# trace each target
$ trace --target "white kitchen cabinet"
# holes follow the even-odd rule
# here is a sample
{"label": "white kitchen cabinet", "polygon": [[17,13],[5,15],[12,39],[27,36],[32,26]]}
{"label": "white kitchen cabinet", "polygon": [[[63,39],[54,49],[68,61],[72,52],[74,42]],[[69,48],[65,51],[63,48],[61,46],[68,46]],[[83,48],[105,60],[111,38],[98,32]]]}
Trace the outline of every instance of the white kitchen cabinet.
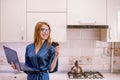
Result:
{"label": "white kitchen cabinet", "polygon": [[28,41],[33,41],[34,29],[37,22],[42,21],[46,22],[50,25],[51,29],[51,36],[52,40],[60,42],[62,42],[66,41],[66,13],[27,13],[27,41],[30,42]]}
{"label": "white kitchen cabinet", "polygon": [[102,40],[110,42],[120,42],[120,0],[107,0],[107,25],[109,25],[109,29],[105,30],[102,30]]}
{"label": "white kitchen cabinet", "polygon": [[0,3],[1,7],[1,41],[4,42],[21,42],[26,40],[26,0],[1,0],[1,5]]}
{"label": "white kitchen cabinet", "polygon": [[94,24],[101,25],[106,25],[106,0],[68,0],[68,25],[80,25],[84,24],[87,25],[85,24],[96,25]]}
{"label": "white kitchen cabinet", "polygon": [[24,73],[16,73],[18,74],[12,73],[0,73],[0,80],[27,80],[27,75]]}
{"label": "white kitchen cabinet", "polygon": [[[1,40],[1,5],[0,7],[0,42]],[[0,0],[0,4],[1,4],[1,0]]]}
{"label": "white kitchen cabinet", "polygon": [[35,11],[48,12],[65,12],[66,10],[66,0],[27,0],[27,11]]}
{"label": "white kitchen cabinet", "polygon": [[117,30],[118,33],[118,40],[120,43],[120,9],[119,7],[118,16],[118,27],[117,25],[118,29],[117,28],[118,32]]}
{"label": "white kitchen cabinet", "polygon": [[[15,74],[13,73],[7,73],[3,72],[5,73],[0,72],[0,80],[27,80],[27,75],[24,73],[23,72]],[[54,72],[56,73],[49,73],[49,76],[50,80],[68,80],[67,77],[68,79],[67,74],[68,73],[60,73]]]}
{"label": "white kitchen cabinet", "polygon": [[50,80],[68,80],[67,77],[68,79],[67,73],[61,72],[62,73],[56,72],[54,73],[49,73],[49,76]]}

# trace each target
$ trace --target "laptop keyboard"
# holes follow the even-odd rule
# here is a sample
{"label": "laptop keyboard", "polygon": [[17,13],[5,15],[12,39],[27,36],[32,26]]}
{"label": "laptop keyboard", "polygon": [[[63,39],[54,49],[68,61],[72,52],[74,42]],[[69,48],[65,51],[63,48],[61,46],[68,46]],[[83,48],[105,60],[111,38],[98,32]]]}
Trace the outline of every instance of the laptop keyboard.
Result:
{"label": "laptop keyboard", "polygon": [[23,70],[30,71],[34,71],[32,69],[25,65],[23,64],[25,63],[20,63],[21,69]]}

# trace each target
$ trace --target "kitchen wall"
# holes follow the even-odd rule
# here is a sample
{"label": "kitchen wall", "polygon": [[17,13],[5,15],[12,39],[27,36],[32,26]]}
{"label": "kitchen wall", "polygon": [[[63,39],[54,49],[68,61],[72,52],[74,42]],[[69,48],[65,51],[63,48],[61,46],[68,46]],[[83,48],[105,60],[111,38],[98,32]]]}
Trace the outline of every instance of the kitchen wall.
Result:
{"label": "kitchen wall", "polygon": [[[62,50],[61,55],[63,59],[60,60],[62,65],[63,64],[66,66],[64,67],[65,71],[67,68],[68,70],[71,68],[69,67],[73,65],[73,63],[76,59],[79,60],[79,64],[80,64],[84,71],[89,70],[98,71],[102,71],[106,72],[110,71],[111,57],[111,43],[100,41],[100,30],[98,29],[69,29],[67,33],[67,43],[65,44],[61,44],[61,48]],[[114,71],[116,71],[120,70],[120,43],[114,43],[116,44],[115,47],[116,47],[115,51],[115,55],[114,59],[115,57],[114,66]],[[65,65],[67,64],[68,64],[70,65]],[[69,63],[66,63],[67,62]]]}
{"label": "kitchen wall", "polygon": [[[98,29],[68,29],[67,32],[67,42],[63,43],[60,43],[60,49],[59,66],[59,71],[70,71],[70,69],[73,65],[76,59],[77,60],[79,61],[79,65],[82,67],[83,71],[93,70],[94,71],[99,71],[110,72],[111,56],[111,43],[100,41],[100,30]],[[13,49],[17,50],[20,61],[24,61],[25,49],[27,44],[30,44],[28,43],[0,43],[0,71],[7,70],[11,70],[11,69],[10,65],[8,65],[2,46],[5,45]],[[114,60],[114,71],[120,71],[120,43],[115,43],[115,53]]]}

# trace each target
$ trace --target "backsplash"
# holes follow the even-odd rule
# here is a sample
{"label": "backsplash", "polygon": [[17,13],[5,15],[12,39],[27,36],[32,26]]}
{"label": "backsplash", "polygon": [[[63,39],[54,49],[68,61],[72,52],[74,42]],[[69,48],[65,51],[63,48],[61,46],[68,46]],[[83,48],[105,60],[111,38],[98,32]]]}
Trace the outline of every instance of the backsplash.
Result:
{"label": "backsplash", "polygon": [[[100,41],[100,30],[98,29],[68,29],[67,32],[67,42],[63,43],[60,43],[60,49],[59,66],[59,71],[70,71],[71,67],[72,67],[75,60],[77,60],[79,61],[79,65],[82,67],[83,71],[92,71],[90,70],[97,71],[105,71],[110,72],[111,56],[111,43]],[[19,59],[22,63],[24,60],[25,51],[26,47],[29,43],[0,43],[0,71],[5,70],[11,70],[11,69],[10,65],[8,65],[2,46],[5,45],[17,51],[19,58]],[[114,65],[114,71],[119,71],[120,69],[120,43],[115,43],[115,48]]]}

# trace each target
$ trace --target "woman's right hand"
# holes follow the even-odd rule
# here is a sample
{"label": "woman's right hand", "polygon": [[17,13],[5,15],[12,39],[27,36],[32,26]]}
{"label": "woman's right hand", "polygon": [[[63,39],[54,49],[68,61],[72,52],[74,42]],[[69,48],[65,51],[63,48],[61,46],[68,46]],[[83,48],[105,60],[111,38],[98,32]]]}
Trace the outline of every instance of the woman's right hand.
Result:
{"label": "woman's right hand", "polygon": [[15,64],[12,62],[11,61],[11,66],[13,69],[17,69]]}

